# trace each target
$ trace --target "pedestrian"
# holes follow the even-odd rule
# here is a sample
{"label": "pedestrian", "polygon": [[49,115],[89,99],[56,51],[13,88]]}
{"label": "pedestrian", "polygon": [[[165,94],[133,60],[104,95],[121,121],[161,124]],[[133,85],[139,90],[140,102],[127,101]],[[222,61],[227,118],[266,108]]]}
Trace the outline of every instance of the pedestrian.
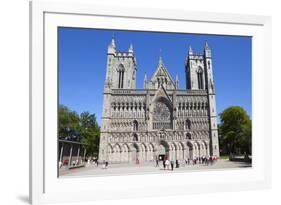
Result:
{"label": "pedestrian", "polygon": [[171,171],[173,171],[174,167],[174,162],[175,161],[171,160]]}
{"label": "pedestrian", "polygon": [[99,164],[99,163],[97,159],[96,164],[97,168]]}
{"label": "pedestrian", "polygon": [[167,168],[168,171],[169,169],[170,163],[171,162],[167,159],[165,163]]}
{"label": "pedestrian", "polygon": [[179,162],[180,161],[176,160],[176,168],[179,168]]}
{"label": "pedestrian", "polygon": [[159,165],[158,159],[156,157],[156,167],[160,166]]}
{"label": "pedestrian", "polygon": [[105,168],[109,167],[108,166],[108,162],[106,160],[105,164]]}
{"label": "pedestrian", "polygon": [[212,165],[213,164],[212,157],[211,155],[209,158],[209,164]]}
{"label": "pedestrian", "polygon": [[164,171],[166,169],[166,165],[165,161],[167,161],[163,159],[163,165]]}

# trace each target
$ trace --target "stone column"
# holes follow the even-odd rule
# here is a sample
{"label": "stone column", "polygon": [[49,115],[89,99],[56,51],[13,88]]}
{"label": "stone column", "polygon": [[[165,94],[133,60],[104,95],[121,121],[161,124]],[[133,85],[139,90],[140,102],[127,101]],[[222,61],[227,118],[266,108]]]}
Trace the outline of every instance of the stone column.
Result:
{"label": "stone column", "polygon": [[79,145],[77,153],[77,158],[76,161],[77,159],[79,164],[79,159],[80,149],[80,145]]}
{"label": "stone column", "polygon": [[63,158],[62,154],[63,156],[63,151],[64,147],[63,146],[63,142],[62,145],[60,152],[60,156],[59,161],[62,162],[62,156]]}
{"label": "stone column", "polygon": [[70,152],[69,157],[68,165],[70,168],[71,164],[72,156],[73,145],[71,144]]}

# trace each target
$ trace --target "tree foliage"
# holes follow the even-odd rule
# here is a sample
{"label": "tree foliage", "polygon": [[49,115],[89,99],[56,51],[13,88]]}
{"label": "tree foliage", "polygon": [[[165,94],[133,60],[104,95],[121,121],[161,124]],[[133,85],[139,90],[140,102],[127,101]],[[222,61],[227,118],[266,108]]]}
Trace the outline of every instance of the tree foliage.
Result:
{"label": "tree foliage", "polygon": [[95,115],[88,112],[82,112],[80,115],[80,130],[82,138],[82,142],[88,145],[87,151],[88,155],[96,157],[98,156],[99,146],[100,129],[97,123]]}
{"label": "tree foliage", "polygon": [[78,134],[79,126],[79,116],[76,112],[72,111],[67,107],[62,105],[60,105],[58,110],[58,114],[59,126],[58,125],[59,133],[59,138],[69,140],[75,140],[78,138],[79,132]]}
{"label": "tree foliage", "polygon": [[88,112],[82,112],[79,116],[76,112],[71,110],[67,107],[63,105],[59,105],[58,113],[59,125],[59,136],[58,134],[59,139],[71,140],[72,141],[78,141],[87,144],[87,155],[93,157],[93,156],[97,157],[98,153],[99,144],[100,130],[99,126],[96,120],[95,114],[92,114]]}
{"label": "tree foliage", "polygon": [[252,139],[251,126],[251,121],[245,110],[239,106],[231,106],[223,111],[220,115],[221,123],[218,128],[219,129],[220,147],[222,151],[222,154],[245,154],[243,153],[251,154],[251,143]]}

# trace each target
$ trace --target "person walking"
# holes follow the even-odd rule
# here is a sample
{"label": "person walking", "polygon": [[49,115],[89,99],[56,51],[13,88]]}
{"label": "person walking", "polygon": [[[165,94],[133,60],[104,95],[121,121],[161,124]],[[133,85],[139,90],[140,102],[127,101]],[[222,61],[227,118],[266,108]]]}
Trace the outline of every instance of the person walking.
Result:
{"label": "person walking", "polygon": [[169,169],[170,163],[171,162],[167,159],[165,163],[167,168],[168,171]]}
{"label": "person walking", "polygon": [[179,168],[179,162],[180,161],[176,160],[176,168]]}
{"label": "person walking", "polygon": [[166,168],[166,160],[163,159],[163,167],[165,171]]}
{"label": "person walking", "polygon": [[171,171],[173,171],[174,167],[174,162],[175,161],[171,160]]}

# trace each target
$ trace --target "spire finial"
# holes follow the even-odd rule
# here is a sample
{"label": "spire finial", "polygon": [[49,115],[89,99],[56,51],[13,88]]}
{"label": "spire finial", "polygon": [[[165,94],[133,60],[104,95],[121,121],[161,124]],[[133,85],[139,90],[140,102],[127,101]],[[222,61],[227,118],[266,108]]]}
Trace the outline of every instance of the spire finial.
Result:
{"label": "spire finial", "polygon": [[131,42],[130,44],[130,48],[129,46],[128,52],[133,53],[133,46]]}
{"label": "spire finial", "polygon": [[111,43],[111,47],[114,48],[116,47],[115,42],[115,33],[113,31],[112,36]]}
{"label": "spire finial", "polygon": [[207,41],[205,41],[205,50],[208,49],[210,49]]}
{"label": "spire finial", "polygon": [[192,48],[193,47],[189,46],[189,54],[192,55],[193,53]]}
{"label": "spire finial", "polygon": [[159,57],[159,65],[162,65],[163,64],[163,60],[161,54]]}
{"label": "spire finial", "polygon": [[144,80],[144,89],[146,89],[147,81],[147,75],[145,71]]}
{"label": "spire finial", "polygon": [[114,54],[116,52],[116,48],[114,36],[114,32],[112,35],[112,38],[110,44],[108,46],[108,54]]}
{"label": "spire finial", "polygon": [[163,64],[162,53],[162,49],[160,48],[159,61],[159,63],[157,64],[162,65]]}

